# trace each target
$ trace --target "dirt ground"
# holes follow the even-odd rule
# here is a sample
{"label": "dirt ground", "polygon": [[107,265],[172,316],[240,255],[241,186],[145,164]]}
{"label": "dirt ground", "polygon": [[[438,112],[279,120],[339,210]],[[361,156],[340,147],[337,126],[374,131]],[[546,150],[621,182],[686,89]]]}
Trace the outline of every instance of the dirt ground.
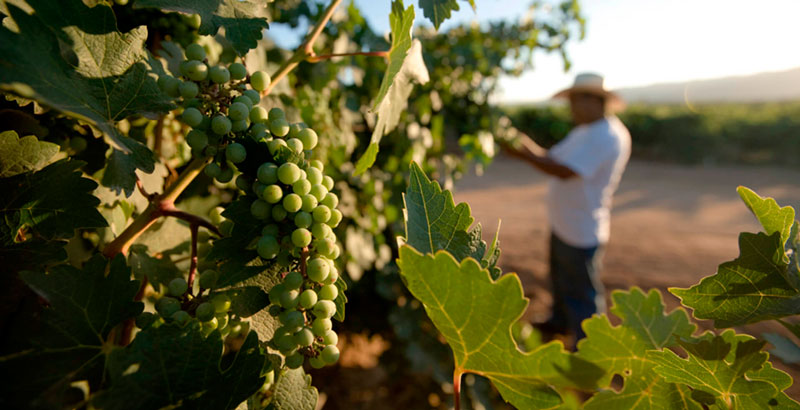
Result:
{"label": "dirt ground", "polygon": [[[612,213],[611,238],[607,247],[601,279],[608,291],[638,286],[645,290],[656,288],[661,290],[669,310],[679,306],[678,299],[665,291],[669,287],[689,287],[704,277],[713,274],[719,264],[736,258],[738,254],[737,236],[741,231],[758,232],[759,225],[738,197],[736,187],[743,184],[761,195],[774,197],[781,206],[790,205],[800,210],[800,171],[766,167],[693,167],[632,161],[627,168],[615,197]],[[545,206],[546,178],[524,163],[507,158],[498,158],[482,176],[468,175],[456,184],[455,201],[469,203],[474,217],[484,228],[484,237],[488,242],[493,237],[499,218],[502,222],[500,230],[501,264],[504,272],[518,272],[531,303],[527,316],[534,321],[546,319],[551,300],[547,276],[547,253],[548,231]],[[763,332],[787,333],[778,324],[764,323],[735,329],[757,335]],[[776,366],[790,373],[795,380],[800,380],[800,366],[786,365],[773,357]],[[800,401],[800,381],[786,392],[792,397]],[[702,329],[710,328],[711,322],[699,322]]]}

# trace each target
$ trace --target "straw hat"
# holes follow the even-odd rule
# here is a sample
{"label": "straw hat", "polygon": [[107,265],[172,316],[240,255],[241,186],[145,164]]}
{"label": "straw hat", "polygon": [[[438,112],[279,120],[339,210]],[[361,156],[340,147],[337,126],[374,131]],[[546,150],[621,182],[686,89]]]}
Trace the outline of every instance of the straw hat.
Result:
{"label": "straw hat", "polygon": [[621,111],[626,105],[619,95],[606,89],[604,85],[604,78],[600,75],[593,73],[580,73],[575,78],[574,84],[569,88],[562,90],[555,94],[552,98],[564,98],[568,99],[571,93],[576,92],[595,94],[604,98],[608,110],[614,112]]}

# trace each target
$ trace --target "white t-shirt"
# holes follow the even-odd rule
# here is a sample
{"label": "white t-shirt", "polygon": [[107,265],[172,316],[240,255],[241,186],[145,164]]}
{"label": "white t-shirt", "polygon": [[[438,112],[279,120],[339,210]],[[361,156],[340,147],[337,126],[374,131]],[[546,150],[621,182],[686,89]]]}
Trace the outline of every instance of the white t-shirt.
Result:
{"label": "white t-shirt", "polygon": [[551,229],[560,239],[575,247],[590,247],[607,243],[610,231],[610,211],[612,198],[629,158],[631,141],[629,131],[616,116],[608,116],[592,123],[577,126],[561,141],[549,150],[548,156],[557,162],[571,169],[577,176],[565,179],[551,177],[549,184],[548,206]]}

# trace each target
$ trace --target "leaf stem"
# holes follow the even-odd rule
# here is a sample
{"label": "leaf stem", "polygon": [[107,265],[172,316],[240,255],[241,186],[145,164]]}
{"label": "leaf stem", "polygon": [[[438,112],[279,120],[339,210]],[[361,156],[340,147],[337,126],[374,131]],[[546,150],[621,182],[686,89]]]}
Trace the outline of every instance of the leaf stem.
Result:
{"label": "leaf stem", "polygon": [[308,57],[306,61],[314,63],[336,57],[357,56],[371,56],[387,58],[389,55],[389,51],[373,51],[371,52],[363,52],[341,53],[337,53],[322,55],[316,55]]}
{"label": "leaf stem", "polygon": [[331,18],[335,9],[343,0],[332,0],[324,12],[322,17],[317,22],[307,36],[303,43],[297,48],[289,59],[285,61],[283,65],[271,76],[271,82],[262,93],[262,97],[268,95],[277,83],[290,72],[302,61],[315,56],[313,49],[313,44],[319,36],[327,23]]}
{"label": "leaf stem", "polygon": [[459,369],[454,370],[453,378],[454,400],[454,410],[460,410],[460,403],[461,383],[461,379],[462,373]]}

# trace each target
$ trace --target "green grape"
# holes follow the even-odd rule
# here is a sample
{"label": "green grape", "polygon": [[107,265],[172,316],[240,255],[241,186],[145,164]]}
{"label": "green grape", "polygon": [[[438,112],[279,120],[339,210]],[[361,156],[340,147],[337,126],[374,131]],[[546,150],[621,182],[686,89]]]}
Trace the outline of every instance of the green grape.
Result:
{"label": "green grape", "polygon": [[227,327],[229,319],[227,312],[221,312],[223,313],[218,313],[215,315],[215,319],[217,319],[219,329],[222,329]]}
{"label": "green grape", "polygon": [[312,195],[319,201],[325,198],[325,197],[328,192],[327,188],[324,186],[319,184],[315,184],[311,186],[310,194]]}
{"label": "green grape", "polygon": [[[333,284],[337,282],[339,278],[339,274],[338,271],[335,266],[331,266],[331,267],[328,278],[322,283],[325,284]],[[338,258],[338,254],[333,254],[337,256]],[[335,249],[339,249],[337,246]]]}
{"label": "green grape", "polygon": [[328,275],[330,270],[330,266],[327,261],[323,258],[315,258],[310,260],[307,264],[307,272],[308,278],[314,282],[318,283],[322,283],[326,279]]}
{"label": "green grape", "polygon": [[209,69],[209,74],[208,76],[211,81],[217,84],[222,84],[227,83],[230,79],[230,73],[228,69],[224,67],[218,66],[214,66]]}
{"label": "green grape", "polygon": [[301,228],[309,228],[313,222],[313,218],[311,214],[307,212],[301,211],[295,215],[294,220],[296,227]]}
{"label": "green grape", "polygon": [[243,120],[233,121],[232,126],[232,131],[235,132],[242,132],[247,131],[248,127],[249,128],[250,124],[249,120],[245,119]]}
{"label": "green grape", "polygon": [[206,147],[208,143],[208,137],[204,132],[194,129],[186,135],[186,141],[189,146],[196,152],[200,152]]}
{"label": "green grape", "polygon": [[300,294],[299,303],[300,306],[305,309],[309,309],[313,307],[316,303],[318,299],[318,295],[313,289],[307,289]]}
{"label": "green grape", "polygon": [[191,319],[191,317],[188,312],[181,310],[179,310],[171,315],[170,318],[176,323],[181,326],[183,326],[188,323]]}
{"label": "green grape", "polygon": [[287,211],[281,206],[276,206],[272,208],[272,217],[275,221],[279,222],[285,220],[288,215]]}
{"label": "green grape", "polygon": [[276,138],[268,142],[268,147],[271,155],[275,156],[281,146],[286,147],[287,145],[285,140],[278,138]]}
{"label": "green grape", "polygon": [[297,138],[301,130],[306,129],[305,124],[301,123],[293,123],[295,124],[290,124],[290,130],[288,135],[292,138]]}
{"label": "green grape", "polygon": [[239,163],[244,161],[246,157],[246,150],[244,146],[238,143],[230,143],[226,149],[226,159],[234,163]]}
{"label": "green grape", "polygon": [[335,239],[335,236],[330,226],[326,224],[322,223],[314,223],[312,226],[312,232],[314,237],[318,239],[323,239],[328,238]]}
{"label": "green grape", "polygon": [[210,145],[206,147],[206,148],[203,152],[206,157],[215,157],[218,152],[218,151],[217,147],[213,145]]}
{"label": "green grape", "polygon": [[269,112],[268,117],[270,121],[275,120],[279,118],[281,118],[285,119],[285,114],[283,110],[277,107],[275,107],[269,110]]}
{"label": "green grape", "polygon": [[266,123],[267,119],[267,112],[265,108],[256,106],[252,108],[249,113],[250,120],[254,123]]}
{"label": "green grape", "polygon": [[247,75],[247,71],[245,66],[240,63],[231,63],[228,68],[232,79],[237,80],[244,79]]}
{"label": "green grape", "polygon": [[273,135],[279,137],[283,137],[287,135],[289,131],[289,125],[285,118],[280,118],[274,119],[270,118],[270,130]]}
{"label": "green grape", "polygon": [[276,258],[280,250],[280,246],[274,236],[264,235],[259,240],[257,244],[257,251],[260,257],[267,260]]}
{"label": "green grape", "polygon": [[318,206],[318,199],[310,193],[302,196],[302,205],[301,209],[305,212],[311,212]]}
{"label": "green grape", "polygon": [[283,198],[282,204],[284,209],[289,213],[293,213],[299,211],[302,205],[302,200],[300,196],[294,193],[290,193]]}
{"label": "green grape", "polygon": [[268,185],[264,190],[263,195],[263,199],[269,203],[274,204],[278,202],[282,199],[283,195],[283,191],[279,185],[274,184],[272,185]]}
{"label": "green grape", "polygon": [[310,150],[315,148],[318,142],[318,137],[316,133],[313,129],[309,128],[305,128],[298,132],[297,137],[302,143],[305,148]]}
{"label": "green grape", "polygon": [[187,60],[193,60],[202,61],[206,58],[206,54],[205,49],[200,45],[195,43],[187,46],[185,52]]}
{"label": "green grape", "polygon": [[333,189],[334,185],[334,181],[331,176],[325,175],[323,179],[322,185],[329,191]]}
{"label": "green grape", "polygon": [[250,83],[253,88],[254,89],[261,92],[265,91],[269,85],[271,81],[269,74],[263,71],[255,71],[250,77]]}
{"label": "green grape", "polygon": [[250,329],[250,322],[242,321],[244,322],[240,322],[241,329],[240,330],[240,334],[242,335],[246,335],[249,333]]}
{"label": "green grape", "polygon": [[292,189],[294,193],[302,196],[307,194],[310,192],[311,184],[307,179],[299,179],[292,184]]}
{"label": "green grape", "polygon": [[260,93],[257,91],[252,89],[248,89],[244,91],[243,91],[242,95],[246,96],[248,98],[252,101],[253,105],[258,104],[260,101]]}
{"label": "green grape", "polygon": [[323,340],[323,344],[328,345],[336,345],[338,342],[338,336],[335,331],[331,330],[329,330],[322,336]]}
{"label": "green grape", "polygon": [[276,164],[270,163],[265,163],[258,167],[257,173],[257,177],[260,182],[264,184],[275,184],[278,180],[277,172],[278,168]]}
{"label": "green grape", "polygon": [[203,81],[207,78],[208,74],[208,66],[201,61],[189,61],[186,67],[186,74],[188,78],[194,81],[198,82]]}
{"label": "green grape", "polygon": [[293,271],[287,274],[284,278],[282,283],[286,289],[298,289],[302,286],[303,282],[303,277],[301,273]]}
{"label": "green grape", "polygon": [[319,204],[312,212],[313,218],[315,222],[324,223],[330,219],[331,215],[331,211],[329,207],[323,204]]}
{"label": "green grape", "polygon": [[199,276],[199,284],[202,289],[213,289],[215,286],[218,279],[218,273],[214,270],[210,269],[202,272]]}
{"label": "green grape", "polygon": [[181,81],[173,77],[169,77],[165,82],[163,90],[168,96],[175,98],[181,96],[180,87]]}
{"label": "green grape", "polygon": [[309,184],[315,185],[322,184],[323,178],[322,170],[321,172],[318,168],[311,167],[306,168],[307,176],[307,180],[311,183]]}
{"label": "green grape", "polygon": [[293,244],[299,248],[305,247],[309,245],[311,241],[311,232],[304,228],[298,228],[293,231],[291,236]]}
{"label": "green grape", "polygon": [[179,66],[179,70],[180,74],[184,76],[188,76],[188,68],[191,61],[189,60],[184,60],[186,61],[182,61]]}
{"label": "green grape", "polygon": [[218,328],[219,323],[217,318],[216,317],[212,317],[209,321],[202,322],[202,329],[204,333],[206,336]]}
{"label": "green grape", "polygon": [[327,365],[331,365],[337,362],[339,358],[340,354],[338,348],[334,345],[327,345],[322,351],[320,355],[322,359]]}
{"label": "green grape", "polygon": [[324,170],[324,166],[322,162],[319,160],[311,160],[310,162],[310,166],[319,170],[322,171]]}
{"label": "green grape", "polygon": [[226,312],[230,309],[231,305],[231,301],[229,297],[225,294],[216,294],[211,300],[211,302],[214,306],[216,313],[222,313]]}
{"label": "green grape", "polygon": [[233,324],[230,327],[230,336],[233,337],[237,337],[241,334],[242,327],[240,322]]}
{"label": "green grape", "polygon": [[135,324],[138,328],[143,329],[148,327],[154,323],[158,318],[155,314],[148,312],[144,312],[137,316],[135,320]]}
{"label": "green grape", "polygon": [[317,357],[310,357],[309,359],[309,363],[312,368],[316,369],[320,369],[324,367],[325,363],[321,358]]}
{"label": "green grape", "polygon": [[328,221],[327,223],[330,227],[334,228],[338,226],[342,219],[342,213],[338,209],[334,209],[330,212],[332,212],[331,217]]}
{"label": "green grape", "polygon": [[313,344],[314,340],[314,336],[311,330],[308,327],[304,327],[293,335],[295,343],[300,346],[309,346]]}
{"label": "green grape", "polygon": [[243,95],[242,95],[235,97],[232,101],[232,103],[239,103],[244,104],[247,108],[249,114],[249,110],[253,108],[253,103],[251,99]]}
{"label": "green grape", "polygon": [[200,125],[202,121],[203,115],[197,108],[191,107],[186,109],[185,109],[181,116],[181,120],[185,123],[191,127],[196,127]]}
{"label": "green grape", "polygon": [[261,199],[256,199],[251,205],[250,210],[252,215],[257,219],[261,219],[261,220],[265,219],[271,215],[271,206],[265,201]]}
{"label": "green grape", "polygon": [[317,318],[313,320],[311,328],[314,335],[319,337],[323,337],[326,333],[332,329],[332,323],[331,319],[327,318]]}
{"label": "green grape", "polygon": [[184,295],[188,290],[188,283],[184,278],[180,277],[179,278],[175,278],[171,280],[168,284],[168,291],[170,295],[177,297]]}
{"label": "green grape", "polygon": [[236,179],[235,183],[236,187],[243,191],[247,192],[252,186],[252,183],[247,175],[243,174],[240,174]]}
{"label": "green grape", "polygon": [[283,184],[291,185],[299,179],[301,175],[300,168],[296,164],[292,163],[284,163],[279,167],[277,171],[278,178]]}
{"label": "green grape", "polygon": [[[275,380],[275,373],[273,370],[269,370],[264,376],[265,377],[265,381],[264,386],[270,386]],[[266,390],[265,392],[263,388],[261,393],[266,393]]]}
{"label": "green grape", "polygon": [[320,202],[321,204],[326,206],[330,209],[332,210],[336,208],[338,204],[339,200],[337,195],[331,192],[328,192],[325,196]]}
{"label": "green grape", "polygon": [[[253,140],[258,141],[262,140],[267,138],[268,134],[267,133],[267,127],[265,123],[254,122],[249,131],[249,133]],[[260,106],[256,108],[261,108]],[[252,115],[252,109],[251,112]],[[252,122],[252,117],[251,120]]]}
{"label": "green grape", "polygon": [[228,236],[232,233],[233,227],[233,221],[228,220],[224,220],[219,226],[219,228],[221,232],[224,236]]}
{"label": "green grape", "polygon": [[228,134],[231,130],[232,124],[229,118],[223,115],[218,115],[213,117],[211,121],[211,128],[213,132],[219,135],[223,135]]}
{"label": "green grape", "polygon": [[330,239],[326,238],[322,238],[314,241],[314,248],[316,252],[324,256],[329,257],[333,252],[333,250],[336,246],[334,241]]}
{"label": "green grape", "polygon": [[208,302],[202,302],[197,308],[195,313],[198,320],[202,322],[206,322],[212,320],[214,317],[216,312],[215,308],[213,304]]}
{"label": "green grape", "polygon": [[302,327],[304,323],[305,319],[302,313],[296,310],[290,310],[279,316],[280,322],[288,329],[298,329]]}
{"label": "green grape", "polygon": [[275,338],[275,343],[279,350],[283,352],[284,351],[290,351],[296,349],[297,345],[292,335],[288,335],[284,334],[279,336]]}
{"label": "green grape", "polygon": [[291,149],[297,154],[301,154],[304,148],[303,147],[303,143],[298,139],[294,138],[290,138],[287,142],[287,146]]}
{"label": "green grape", "polygon": [[221,173],[215,179],[221,183],[226,183],[230,182],[233,178],[233,169],[231,168],[226,168],[221,171]]}
{"label": "green grape", "polygon": [[160,90],[166,92],[170,87],[170,83],[172,83],[175,78],[169,75],[161,75],[157,80],[157,84]]}
{"label": "green grape", "polygon": [[318,293],[319,299],[326,300],[335,300],[338,296],[338,288],[333,284],[328,284],[319,289]]}
{"label": "green grape", "polygon": [[287,356],[285,360],[285,364],[287,368],[292,369],[296,369],[301,367],[304,361],[304,356],[299,353],[294,353],[294,354]]}
{"label": "green grape", "polygon": [[233,102],[228,109],[228,115],[231,119],[236,121],[244,119],[248,117],[249,113],[249,109],[247,105],[241,102]]}
{"label": "green grape", "polygon": [[268,295],[271,304],[275,305],[279,305],[280,296],[285,289],[285,285],[280,283],[275,285],[269,290]]}
{"label": "green grape", "polygon": [[187,100],[193,98],[198,95],[199,91],[199,87],[193,82],[188,81],[186,82],[182,82],[179,86],[179,90],[180,96]]}
{"label": "green grape", "polygon": [[299,292],[296,290],[286,290],[281,294],[280,299],[280,304],[283,308],[290,309],[295,309],[299,301]]}
{"label": "green grape", "polygon": [[265,225],[261,232],[262,235],[269,235],[277,237],[279,233],[279,229],[278,225],[274,224]]}

